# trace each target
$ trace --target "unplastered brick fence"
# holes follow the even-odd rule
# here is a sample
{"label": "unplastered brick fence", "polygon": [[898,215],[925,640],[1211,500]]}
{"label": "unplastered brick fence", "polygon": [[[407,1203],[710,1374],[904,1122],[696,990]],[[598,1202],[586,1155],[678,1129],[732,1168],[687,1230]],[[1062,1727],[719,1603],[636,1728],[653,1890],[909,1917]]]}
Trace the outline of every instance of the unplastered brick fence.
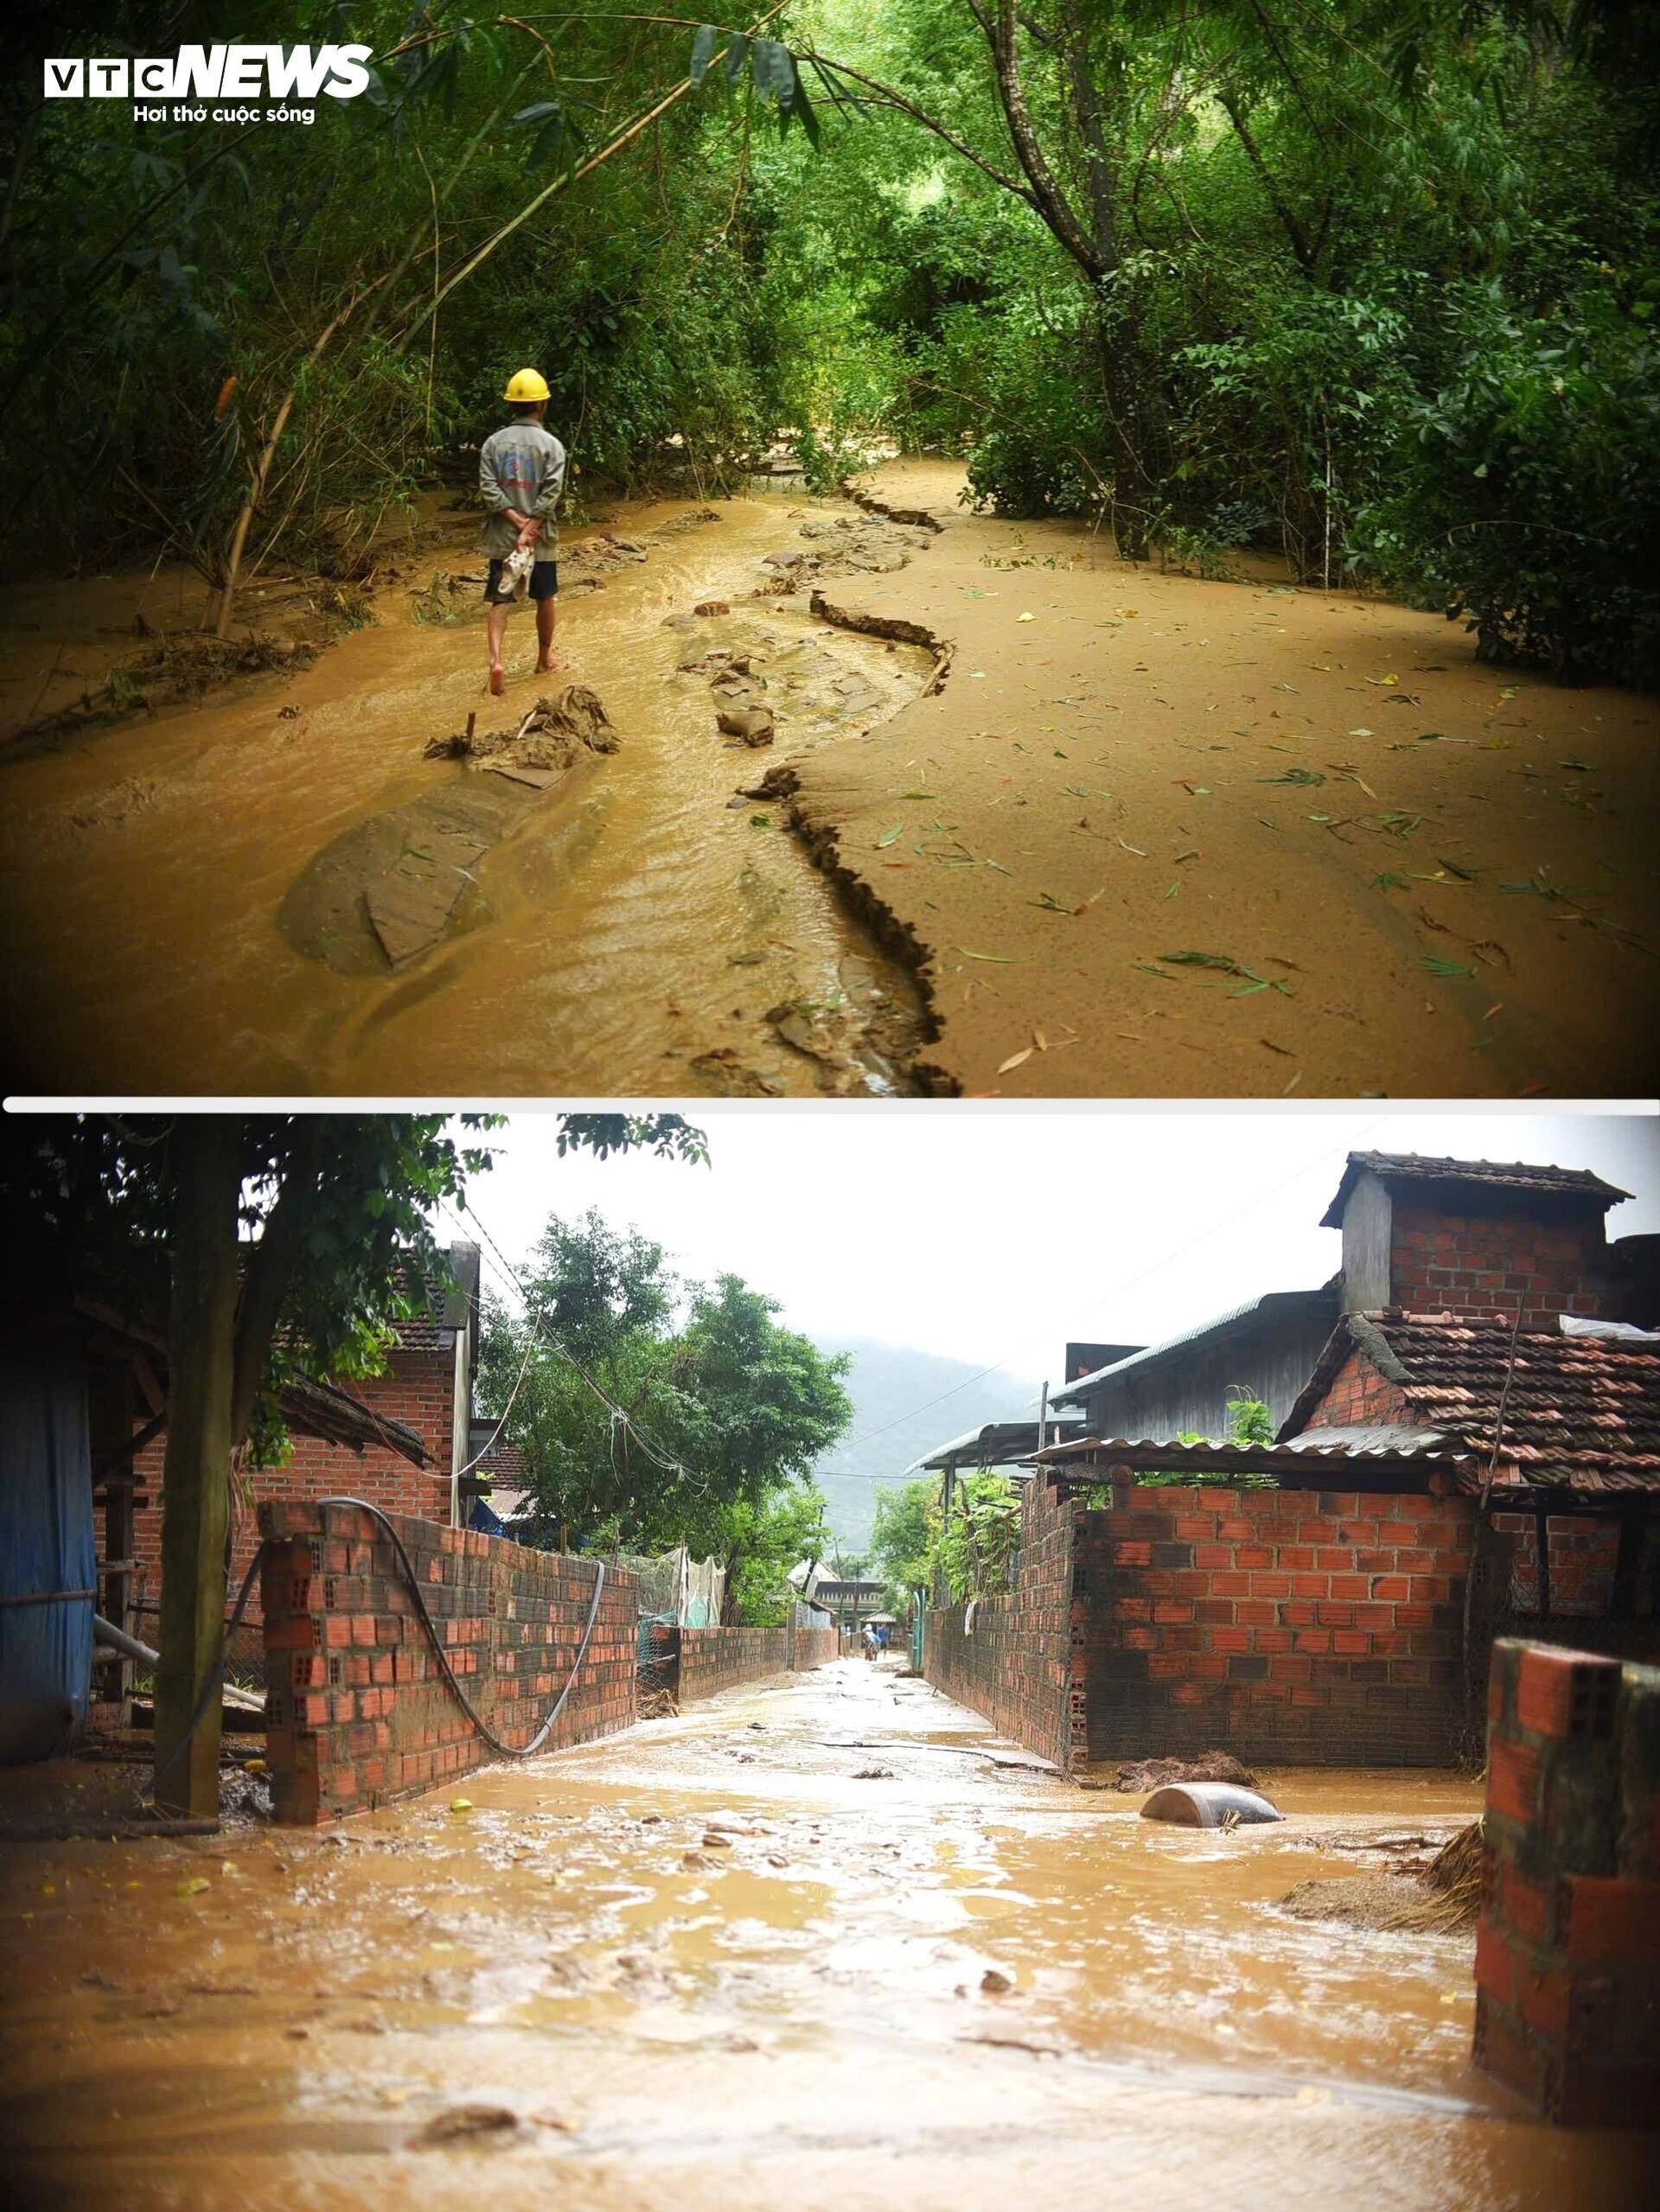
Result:
{"label": "unplastered brick fence", "polygon": [[741,1684],[827,1664],[839,1656],[839,1640],[835,1628],[808,1629],[788,1624],[771,1628],[718,1627],[680,1630],[679,1700],[683,1705],[710,1698]]}
{"label": "unplastered brick fence", "polygon": [[1469,1501],[1414,1495],[1165,1487],[1114,1482],[1113,1508],[1083,1514],[1075,1544],[1074,1592],[1089,1758],[1107,1760],[1225,1747],[1242,1758],[1299,1763],[1438,1763],[1452,1756],[1462,1722],[1461,1602],[1473,1516]]}
{"label": "unplastered brick fence", "polygon": [[925,1622],[923,1673],[942,1692],[987,1717],[1000,1731],[1064,1768],[1071,1764],[1083,1723],[1074,1668],[1073,1530],[1077,1508],[1055,1495],[1041,1476],[1029,1484],[1023,1498],[1020,1541],[1008,1591],[979,1600],[972,1610],[962,1605],[929,1612]]}
{"label": "unplastered brick fence", "polygon": [[[307,1825],[448,1782],[495,1757],[444,1680],[390,1536],[374,1516],[356,1508],[290,1501],[260,1506],[269,1761],[278,1820]],[[572,1673],[593,1599],[597,1565],[406,1516],[392,1517],[450,1664],[480,1716],[508,1743],[529,1741]],[[630,1724],[635,1717],[636,1593],[632,1577],[608,1572],[587,1649],[546,1749],[584,1742]]]}
{"label": "unplastered brick fence", "polygon": [[1598,2126],[1660,2126],[1660,1670],[1548,1646],[1504,1639],[1495,1645],[1490,1688],[1483,1897],[1477,1945],[1475,2062],[1555,2122]]}

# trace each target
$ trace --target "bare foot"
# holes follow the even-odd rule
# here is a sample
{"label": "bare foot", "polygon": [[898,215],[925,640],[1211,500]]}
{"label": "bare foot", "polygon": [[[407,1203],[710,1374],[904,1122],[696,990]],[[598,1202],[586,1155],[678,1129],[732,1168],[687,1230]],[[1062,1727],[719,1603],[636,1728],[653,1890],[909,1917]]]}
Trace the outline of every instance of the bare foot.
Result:
{"label": "bare foot", "polygon": [[571,664],[565,659],[540,659],[536,664],[535,673],[558,673],[566,671]]}
{"label": "bare foot", "polygon": [[505,682],[504,669],[499,666],[490,667],[488,681],[488,691],[492,697],[502,696]]}

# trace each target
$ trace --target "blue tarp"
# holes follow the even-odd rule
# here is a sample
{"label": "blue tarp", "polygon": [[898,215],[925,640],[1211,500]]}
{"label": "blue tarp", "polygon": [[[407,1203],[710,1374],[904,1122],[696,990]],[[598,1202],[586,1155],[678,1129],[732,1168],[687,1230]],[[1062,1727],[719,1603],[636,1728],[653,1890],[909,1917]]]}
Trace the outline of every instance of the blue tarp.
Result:
{"label": "blue tarp", "polygon": [[[47,1756],[65,1747],[84,1722],[90,1689],[96,1570],[85,1358],[78,1338],[64,1331],[42,1335],[33,1342],[0,1342],[0,1763]],[[45,1603],[3,1602],[40,1597]]]}

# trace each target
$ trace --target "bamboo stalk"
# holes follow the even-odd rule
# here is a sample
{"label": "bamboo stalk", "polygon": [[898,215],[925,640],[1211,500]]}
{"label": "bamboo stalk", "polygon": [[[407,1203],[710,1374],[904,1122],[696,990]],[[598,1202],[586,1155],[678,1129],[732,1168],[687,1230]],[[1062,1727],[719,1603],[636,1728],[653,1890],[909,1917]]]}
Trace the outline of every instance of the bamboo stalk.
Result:
{"label": "bamboo stalk", "polygon": [[329,323],[311,347],[300,373],[282,401],[270,434],[259,455],[233,533],[215,622],[214,635],[220,640],[228,636],[233,609],[236,584],[251,525],[260,501],[276,451],[297,400],[305,371],[314,365],[363,299],[380,289],[388,279],[382,277],[365,293],[357,295]]}

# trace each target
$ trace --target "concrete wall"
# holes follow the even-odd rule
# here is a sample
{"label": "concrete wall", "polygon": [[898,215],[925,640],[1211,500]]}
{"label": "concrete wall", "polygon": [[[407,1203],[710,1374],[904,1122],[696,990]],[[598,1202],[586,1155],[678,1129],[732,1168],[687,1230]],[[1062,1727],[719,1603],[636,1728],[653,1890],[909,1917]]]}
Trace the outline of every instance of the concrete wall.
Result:
{"label": "concrete wall", "polygon": [[1083,1719],[1073,1679],[1073,1526],[1077,1510],[1038,1478],[1027,1486],[1023,1500],[1021,1542],[1009,1591],[979,1602],[970,1631],[965,1605],[931,1610],[924,1629],[923,1674],[934,1686],[988,1718],[999,1731],[1065,1768],[1070,1765]]}
{"label": "concrete wall", "polygon": [[[278,1820],[307,1825],[450,1782],[495,1757],[444,1681],[390,1539],[368,1514],[297,1501],[263,1504],[259,1521],[269,1545],[262,1568],[267,1692],[267,1753]],[[393,1518],[450,1663],[482,1718],[508,1743],[527,1743],[571,1674],[593,1597],[596,1563],[524,1549],[502,1539],[399,1515]],[[547,1749],[583,1742],[631,1724],[635,1716],[635,1588],[631,1577],[608,1572],[591,1641]]]}
{"label": "concrete wall", "polygon": [[1490,1682],[1484,1878],[1476,1960],[1475,2062],[1561,2125],[1660,2126],[1660,1671],[1510,1639],[1496,1645]]}

